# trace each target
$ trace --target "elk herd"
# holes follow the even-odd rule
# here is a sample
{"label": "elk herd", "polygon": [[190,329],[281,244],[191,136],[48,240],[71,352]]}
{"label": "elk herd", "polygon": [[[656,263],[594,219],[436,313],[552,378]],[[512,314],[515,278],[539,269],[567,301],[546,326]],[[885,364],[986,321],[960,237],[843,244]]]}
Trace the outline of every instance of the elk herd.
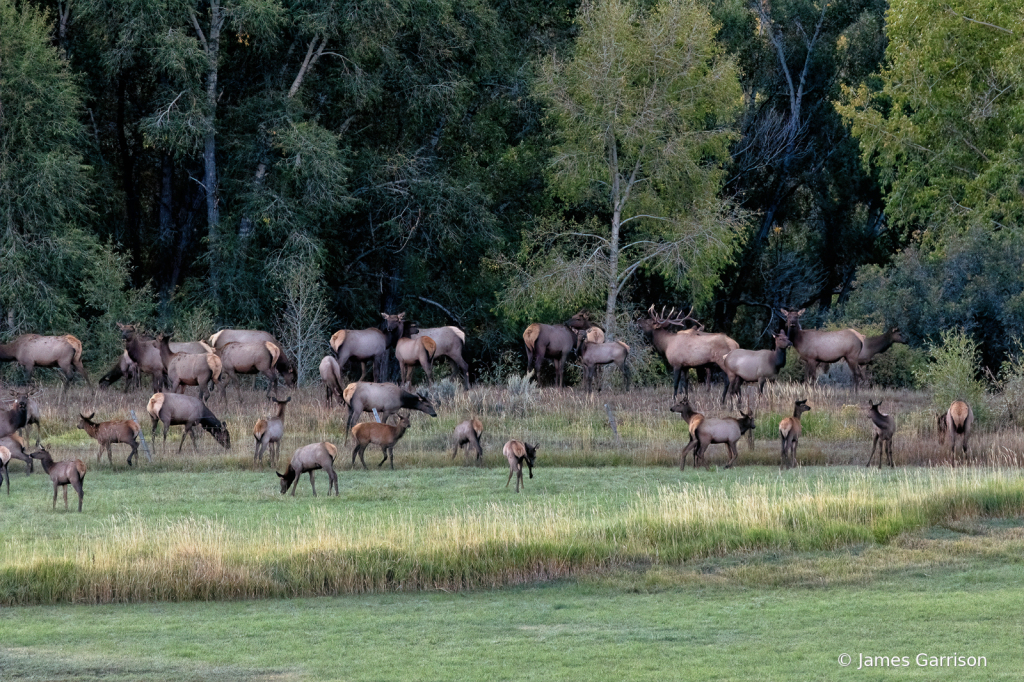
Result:
{"label": "elk herd", "polygon": [[[275,468],[285,432],[285,410],[291,398],[278,398],[279,385],[296,386],[296,367],[274,335],[258,330],[224,329],[205,341],[175,342],[171,333],[145,334],[132,324],[117,324],[125,347],[116,364],[98,381],[101,388],[123,379],[125,392],[138,388],[145,374],[153,390],[145,409],[151,420],[150,440],[155,444],[158,424],[163,424],[163,448],[171,426],[184,426],[177,452],[190,435],[194,450],[202,428],[227,450],[232,445],[228,428],[210,408],[218,390],[224,406],[231,383],[242,402],[238,375],[264,376],[275,413],[255,421],[253,465],[261,465],[264,454]],[[897,328],[870,338],[853,329],[829,331],[802,328],[802,311],[781,310],[782,328],[772,335],[773,349],[745,350],[726,334],[706,332],[691,312],[656,310],[652,305],[637,326],[672,370],[673,399],[684,396],[670,408],[686,421],[689,440],[679,456],[682,470],[691,451],[695,468],[712,444],[725,444],[729,454],[727,469],[738,459],[737,442],[746,433],[751,440],[756,425],[752,409],[735,417],[704,417],[689,402],[688,370],[720,370],[725,376],[721,406],[734,399],[738,407],[744,383],[756,384],[761,394],[767,381],[774,381],[787,362],[787,349],[793,347],[803,363],[805,381],[815,382],[818,369],[843,360],[849,368],[855,388],[866,380],[866,367],[876,355],[905,340]],[[413,372],[419,366],[432,386],[434,362],[446,358],[465,389],[469,390],[469,367],[464,356],[467,335],[456,326],[421,328],[402,314],[383,314],[380,327],[338,330],[329,338],[330,351],[318,365],[328,408],[335,402],[348,409],[344,441],[353,436],[352,467],[357,457],[365,470],[364,451],[373,444],[394,469],[394,447],[410,427],[409,412],[418,411],[436,418],[435,406],[425,392],[412,393]],[[585,393],[601,389],[598,368],[613,364],[621,373],[626,391],[630,387],[629,346],[621,340],[606,341],[604,330],[583,310],[561,324],[530,324],[523,334],[528,369],[539,377],[545,360],[554,363],[555,386],[563,387],[565,363],[574,355],[581,366]],[[53,506],[62,486],[67,509],[67,485],[77,492],[81,512],[86,464],[80,459],[56,462],[40,443],[37,390],[13,390],[13,403],[0,411],[0,486],[6,481],[9,495],[8,463],[13,459],[23,461],[29,474],[38,459],[54,484]],[[36,367],[57,368],[66,387],[77,375],[93,386],[82,362],[82,344],[76,337],[26,334],[0,346],[0,362],[17,362],[30,380]],[[300,476],[307,472],[315,496],[314,471],[322,468],[329,477],[329,491],[338,495],[337,446],[324,440],[297,448],[280,477],[281,493],[297,489]],[[112,466],[112,444],[129,445],[128,466],[135,464],[143,431],[134,420],[95,421],[95,412],[80,412],[78,426],[98,443],[97,461],[105,451]],[[958,445],[966,458],[974,415],[968,404],[957,400],[936,421],[939,437],[954,455]],[[892,443],[896,427],[894,416],[880,412],[880,402],[870,401],[864,411],[872,424],[873,440],[868,467],[878,449],[879,465],[894,466]],[[798,466],[797,447],[802,430],[801,415],[812,409],[805,399],[795,401],[793,414],[779,423],[780,469]],[[524,463],[531,479],[538,446],[511,438],[502,449],[510,467],[507,487],[515,476],[517,493],[522,485]],[[482,422],[474,417],[457,425],[452,437],[453,460],[464,446],[476,465],[482,464]],[[387,383],[387,359],[393,350],[401,375],[398,384]],[[29,453],[23,430],[35,422],[37,451]],[[345,378],[351,362],[359,362],[359,379],[350,383]],[[198,396],[186,394],[186,387],[196,387]],[[364,412],[374,419],[358,423]],[[398,414],[397,424],[387,423]]]}

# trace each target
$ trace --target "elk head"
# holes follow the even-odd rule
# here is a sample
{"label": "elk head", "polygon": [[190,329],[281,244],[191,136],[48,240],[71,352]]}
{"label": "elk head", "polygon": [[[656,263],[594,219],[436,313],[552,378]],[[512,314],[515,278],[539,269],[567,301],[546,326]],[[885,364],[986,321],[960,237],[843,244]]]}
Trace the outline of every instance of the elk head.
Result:
{"label": "elk head", "polygon": [[93,412],[88,416],[80,412],[80,420],[77,427],[79,429],[84,429],[88,426],[96,426],[96,423],[92,420],[96,412]]}

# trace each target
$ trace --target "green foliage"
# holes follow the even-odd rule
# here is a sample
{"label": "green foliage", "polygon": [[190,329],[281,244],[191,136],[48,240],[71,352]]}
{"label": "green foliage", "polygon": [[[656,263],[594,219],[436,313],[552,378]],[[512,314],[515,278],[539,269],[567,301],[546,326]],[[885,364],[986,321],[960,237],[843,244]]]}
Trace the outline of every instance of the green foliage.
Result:
{"label": "green foliage", "polygon": [[901,344],[895,344],[884,353],[876,355],[868,367],[869,376],[872,384],[886,388],[899,388],[914,389],[919,388],[919,377],[926,369],[928,358],[926,351]]}
{"label": "green foliage", "polygon": [[1002,365],[997,380],[998,393],[992,397],[991,402],[998,412],[999,421],[1019,427],[1024,427],[1024,343],[1017,337],[1012,342],[1011,346],[1012,350]]}
{"label": "green foliage", "polygon": [[916,374],[922,386],[932,392],[934,408],[939,411],[945,411],[953,401],[962,400],[968,403],[974,411],[976,417],[981,420],[985,417],[984,400],[987,385],[978,378],[981,370],[978,343],[961,328],[955,328],[941,332],[939,342],[928,344],[929,363]]}

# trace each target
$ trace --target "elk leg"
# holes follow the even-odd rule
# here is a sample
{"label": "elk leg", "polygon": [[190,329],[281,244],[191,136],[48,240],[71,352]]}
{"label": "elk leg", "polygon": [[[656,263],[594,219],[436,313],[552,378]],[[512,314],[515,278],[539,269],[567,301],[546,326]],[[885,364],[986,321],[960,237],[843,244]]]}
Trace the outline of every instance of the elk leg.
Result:
{"label": "elk leg", "polygon": [[[73,478],[71,483],[79,497],[79,504],[78,511],[81,512],[82,508],[84,493],[82,485],[82,481],[80,477]],[[65,488],[65,496],[66,494],[66,486]]]}
{"label": "elk leg", "polygon": [[[388,460],[388,454],[387,449],[386,447],[382,445],[381,447],[383,455],[383,459],[381,461],[378,465],[378,467],[381,467],[384,462]],[[393,469],[393,464],[392,467]]]}
{"label": "elk leg", "polygon": [[112,443],[108,442],[106,447],[108,458],[108,462],[113,469],[112,458]]}
{"label": "elk leg", "polygon": [[315,498],[317,495],[315,489],[315,485],[314,470],[309,470],[309,477],[313,494]]}
{"label": "elk leg", "polygon": [[131,452],[128,458],[127,462],[129,466],[133,466],[133,461],[137,454],[138,446],[137,440],[133,439],[130,443],[131,448]]}
{"label": "elk leg", "polygon": [[508,487],[511,481],[514,471],[515,473],[515,469],[514,465],[510,465],[510,469],[508,478],[506,484],[506,488]]}
{"label": "elk leg", "polygon": [[738,450],[736,446],[735,442],[729,442],[727,445],[729,452],[729,458],[725,467],[727,469],[731,468],[738,457]]}
{"label": "elk leg", "polygon": [[7,482],[7,493],[9,496],[9,475],[8,466],[5,462],[4,464],[0,465],[0,487],[2,487],[5,478]]}
{"label": "elk leg", "polygon": [[182,449],[185,438],[190,433],[191,427],[190,425],[186,425],[184,430],[182,436],[179,446],[178,454],[180,454]]}

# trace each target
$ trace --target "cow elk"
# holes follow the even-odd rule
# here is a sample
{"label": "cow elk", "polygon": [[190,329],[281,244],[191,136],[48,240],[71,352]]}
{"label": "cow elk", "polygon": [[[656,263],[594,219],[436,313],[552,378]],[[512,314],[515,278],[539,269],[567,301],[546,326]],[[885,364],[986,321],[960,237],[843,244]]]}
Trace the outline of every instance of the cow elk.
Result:
{"label": "cow elk", "polygon": [[382,466],[384,462],[390,460],[391,469],[394,470],[394,446],[410,426],[410,421],[407,415],[400,414],[397,425],[391,425],[384,423],[366,422],[355,425],[351,431],[357,442],[352,454],[352,466],[354,466],[357,455],[364,469],[366,469],[364,454],[366,447],[370,444],[378,445],[382,450],[383,458],[377,467]]}
{"label": "cow elk", "polygon": [[510,470],[506,486],[507,488],[514,474],[516,478],[516,493],[518,493],[522,484],[524,488],[523,469],[524,462],[529,469],[529,478],[533,478],[532,468],[535,462],[537,445],[533,445],[517,440],[509,440],[503,447],[503,453],[506,457],[509,464]]}
{"label": "cow elk", "polygon": [[78,428],[86,431],[88,435],[99,443],[99,449],[97,453],[97,463],[101,461],[102,453],[106,450],[108,457],[108,461],[113,467],[112,460],[111,445],[115,443],[128,444],[131,450],[126,462],[131,467],[139,449],[137,439],[140,432],[140,426],[133,420],[115,420],[100,422],[93,422],[94,412],[87,416],[81,413]]}
{"label": "cow elk", "polygon": [[[224,404],[227,405],[227,390],[229,385],[235,381],[238,374],[254,375],[261,374],[268,379],[267,398],[276,393],[278,380],[281,376],[276,368],[280,354],[280,348],[270,341],[253,343],[234,342],[223,345],[217,350],[222,366],[221,390]],[[236,383],[236,392],[241,403],[241,388]]]}
{"label": "cow elk", "polygon": [[49,476],[53,484],[53,510],[55,507],[59,488],[63,488],[65,507],[68,511],[67,486],[70,484],[79,496],[78,511],[81,513],[84,495],[83,488],[83,482],[87,469],[86,465],[81,459],[76,459],[59,462],[54,462],[49,452],[45,448],[41,448],[36,452],[31,453],[31,457],[40,461],[45,471]]}
{"label": "cow elk", "polygon": [[779,425],[779,431],[781,443],[780,470],[798,466],[798,462],[796,453],[799,439],[802,433],[801,415],[812,408],[806,404],[807,399],[795,400],[793,416],[783,419]]}
{"label": "cow elk", "polygon": [[291,397],[284,400],[272,399],[276,405],[275,415],[269,419],[260,418],[255,424],[253,433],[255,441],[254,464],[258,461],[262,462],[263,453],[267,451],[269,463],[275,467],[279,454],[284,432],[285,408]]}
{"label": "cow elk", "polygon": [[91,386],[91,382],[82,364],[82,343],[73,335],[53,336],[43,336],[35,334],[22,334],[7,344],[0,344],[0,362],[17,362],[24,370],[27,376],[26,380],[31,381],[35,367],[50,368],[58,368],[64,381],[64,389],[72,382],[76,373],[80,376]]}
{"label": "cow elk", "polygon": [[879,457],[879,470],[883,465],[883,453],[887,453],[887,462],[890,467],[894,467],[892,448],[892,442],[896,427],[895,419],[892,415],[881,413],[878,409],[882,401],[874,402],[869,400],[868,407],[868,415],[872,423],[873,435],[873,445],[866,466],[870,467],[874,452],[878,447]]}
{"label": "cow elk", "polygon": [[99,381],[100,388],[106,388],[118,380],[124,378],[123,390],[126,394],[129,390],[134,390],[140,388],[140,373],[138,364],[131,358],[125,349],[119,357],[117,363]]}
{"label": "cow elk", "polygon": [[152,389],[155,393],[163,390],[166,375],[162,358],[156,342],[139,332],[134,325],[126,325],[118,323],[125,346],[125,351],[133,362],[137,365],[139,372],[150,376]]}
{"label": "cow elk", "polygon": [[327,355],[321,361],[319,368],[320,375],[325,389],[325,400],[329,409],[332,405],[333,400],[336,396],[338,400],[343,402],[343,382],[340,367],[334,355]]}
{"label": "cow elk", "polygon": [[182,394],[160,392],[153,395],[148,402],[147,410],[152,420],[152,438],[154,442],[158,422],[163,424],[163,441],[166,448],[166,438],[169,427],[173,425],[181,425],[185,426],[178,452],[180,454],[186,435],[191,435],[194,449],[198,454],[196,427],[199,426],[209,432],[223,448],[230,449],[230,435],[225,424],[218,419],[201,399]]}
{"label": "cow elk", "polygon": [[563,385],[564,364],[577,345],[577,338],[574,330],[564,325],[551,325],[535,323],[528,326],[523,335],[527,358],[527,370],[532,365],[539,384],[540,371],[544,360],[549,358],[554,363],[556,375],[556,384],[560,389]]}
{"label": "cow elk", "polygon": [[334,489],[336,497],[340,495],[337,475],[334,468],[334,463],[338,454],[337,448],[331,443],[325,441],[304,446],[295,451],[287,469],[284,474],[276,472],[280,480],[281,494],[286,494],[291,486],[293,498],[298,488],[298,481],[302,474],[308,472],[313,495],[316,496],[314,474],[316,470],[321,469],[327,472],[329,479],[328,497]]}
{"label": "cow elk", "polygon": [[405,316],[405,312],[393,315],[381,312],[383,329],[369,328],[361,330],[339,330],[331,336],[330,345],[336,356],[339,366],[343,372],[349,360],[358,360],[362,365],[362,371],[359,381],[362,381],[366,374],[366,362],[372,361],[373,381],[378,382],[384,379],[388,349],[395,346],[402,334],[402,326]]}
{"label": "cow elk", "polygon": [[973,410],[965,401],[957,400],[952,403],[945,414],[939,414],[937,420],[939,436],[939,440],[950,448],[951,462],[955,467],[957,443],[958,438],[965,462],[968,458],[969,444],[974,418]]}
{"label": "cow elk", "polygon": [[[683,451],[680,463],[680,470],[685,470],[686,453],[691,449],[690,446],[696,439],[696,431],[705,418],[703,414],[694,411],[687,397],[685,397],[670,408],[670,411],[679,413],[681,418],[688,423],[688,428],[689,440],[687,446]],[[694,455],[694,467],[696,467],[696,452]]]}
{"label": "cow elk", "polygon": [[587,331],[577,330],[576,334],[578,339],[577,355],[584,370],[584,377],[585,389],[588,394],[592,391],[592,386],[598,367],[610,364],[615,364],[623,375],[625,390],[629,391],[630,377],[627,361],[630,349],[628,345],[621,341],[593,343],[589,340]]}
{"label": "cow elk", "polygon": [[774,380],[786,363],[786,349],[792,344],[783,330],[773,336],[775,346],[774,350],[751,350],[739,349],[731,351],[724,356],[721,367],[727,376],[726,385],[722,395],[722,405],[725,405],[727,398],[730,394],[739,399],[744,382],[758,382],[759,394],[763,394],[764,385],[769,379]]}
{"label": "cow elk", "polygon": [[794,312],[783,309],[781,311],[786,320],[786,333],[805,365],[805,380],[809,383],[816,379],[818,364],[835,362],[844,359],[851,371],[855,390],[863,376],[859,359],[864,346],[859,335],[850,329],[835,331],[803,330],[800,324],[800,317],[805,311],[804,309]]}
{"label": "cow elk", "polygon": [[437,349],[437,344],[431,337],[423,336],[411,337],[420,330],[413,323],[404,319],[400,324],[401,335],[395,345],[395,356],[400,368],[401,384],[411,391],[413,374],[417,364],[422,368],[427,377],[428,385],[433,385],[432,362]]}
{"label": "cow elk", "polygon": [[724,334],[703,332],[702,327],[671,331],[675,327],[683,327],[689,322],[700,324],[689,314],[676,313],[674,308],[667,316],[662,308],[661,313],[656,313],[653,304],[648,311],[648,317],[640,320],[640,327],[651,340],[653,345],[673,369],[673,400],[678,395],[680,382],[682,382],[684,394],[688,395],[688,380],[687,375],[690,368],[708,368],[714,366],[721,367],[725,355],[739,348],[739,343]]}
{"label": "cow elk", "polygon": [[464,331],[455,326],[447,326],[435,328],[426,328],[412,334],[413,339],[428,337],[435,342],[436,349],[433,355],[433,362],[446,357],[458,369],[465,390],[469,390],[470,385],[468,364],[463,356],[466,335]]}
{"label": "cow elk", "polygon": [[[229,343],[254,343],[263,344],[269,342],[278,348],[277,360],[274,367],[287,386],[295,386],[297,379],[296,369],[294,364],[284,351],[284,347],[271,333],[255,330],[225,329],[214,334],[210,337],[209,344],[215,352]],[[171,349],[176,352],[175,344],[171,343]]]}
{"label": "cow elk", "polygon": [[482,466],[482,458],[483,452],[480,440],[483,432],[483,423],[477,418],[473,418],[462,422],[455,427],[453,434],[454,447],[450,458],[455,459],[460,449],[465,446],[467,455],[473,449],[476,453],[475,463]]}
{"label": "cow elk", "polygon": [[346,403],[349,407],[349,414],[346,424],[346,431],[350,431],[363,412],[371,412],[376,409],[382,422],[386,422],[390,416],[403,409],[420,411],[432,417],[437,416],[432,404],[425,394],[414,394],[406,391],[397,385],[366,382],[355,382],[347,386],[343,394]]}
{"label": "cow elk", "polygon": [[696,439],[684,448],[682,458],[684,462],[688,450],[695,448],[694,455],[694,467],[696,468],[698,460],[705,461],[704,453],[711,444],[726,444],[729,452],[729,458],[724,468],[731,468],[739,457],[736,444],[743,434],[754,430],[756,424],[752,412],[748,414],[741,411],[741,418],[725,418],[719,419],[705,418],[695,431]]}
{"label": "cow elk", "polygon": [[211,394],[210,383],[216,385],[220,380],[222,372],[222,360],[215,352],[191,353],[171,351],[170,342],[171,335],[158,334],[157,341],[161,359],[166,373],[167,387],[169,391],[183,393],[185,386],[198,386],[200,398],[205,401]]}

